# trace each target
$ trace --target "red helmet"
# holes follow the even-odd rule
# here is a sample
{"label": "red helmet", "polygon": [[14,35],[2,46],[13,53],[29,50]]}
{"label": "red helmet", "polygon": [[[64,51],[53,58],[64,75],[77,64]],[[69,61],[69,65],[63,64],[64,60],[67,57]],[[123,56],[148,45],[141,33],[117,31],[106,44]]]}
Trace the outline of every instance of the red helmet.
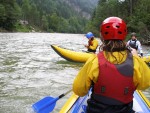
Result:
{"label": "red helmet", "polygon": [[101,31],[100,31],[102,36],[104,40],[116,39],[117,40],[124,40],[126,37],[127,33],[127,29],[126,24],[121,18],[117,17],[108,17],[110,18],[106,18],[102,23],[101,27]]}

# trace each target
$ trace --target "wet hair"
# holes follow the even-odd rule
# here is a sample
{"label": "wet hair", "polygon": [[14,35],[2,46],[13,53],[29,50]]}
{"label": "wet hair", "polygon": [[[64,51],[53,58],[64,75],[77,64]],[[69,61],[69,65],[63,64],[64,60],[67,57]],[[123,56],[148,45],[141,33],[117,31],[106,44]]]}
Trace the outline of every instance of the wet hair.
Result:
{"label": "wet hair", "polygon": [[110,52],[115,52],[124,51],[126,49],[126,45],[124,41],[122,40],[104,40],[103,42],[103,46],[102,50]]}
{"label": "wet hair", "polygon": [[122,59],[123,61],[123,57],[121,60],[117,61],[117,59],[115,55],[114,56],[113,52],[118,52],[122,54],[122,55],[126,55],[123,51],[127,50],[126,45],[126,43],[122,40],[103,40],[103,43],[101,47],[100,45],[100,49],[106,52],[106,56],[108,60],[109,58],[108,53],[109,51],[113,58],[114,57],[115,58],[117,63],[119,63]]}
{"label": "wet hair", "polygon": [[132,32],[131,35],[131,37],[134,36],[136,37],[136,33],[134,32]]}

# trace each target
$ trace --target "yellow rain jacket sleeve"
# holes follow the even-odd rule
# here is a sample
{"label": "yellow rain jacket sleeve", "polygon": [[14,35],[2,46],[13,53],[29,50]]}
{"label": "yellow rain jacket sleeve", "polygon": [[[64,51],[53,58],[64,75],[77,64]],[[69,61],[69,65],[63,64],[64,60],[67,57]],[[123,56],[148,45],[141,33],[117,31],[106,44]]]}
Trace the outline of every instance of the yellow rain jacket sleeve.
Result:
{"label": "yellow rain jacket sleeve", "polygon": [[[98,59],[96,54],[93,54],[93,56],[89,58],[87,62],[85,64],[81,69],[75,79],[74,78],[73,89],[74,93],[80,96],[83,96],[87,94],[89,89],[90,89],[92,82],[92,80],[95,84],[97,82],[98,76],[100,72],[98,64]],[[149,68],[141,58],[137,56],[133,56],[134,70],[133,81],[138,90],[143,90],[149,87],[150,87],[150,70]],[[112,53],[116,56],[117,56],[117,60],[120,60],[120,62],[121,63],[125,61],[126,57],[122,56],[122,54],[120,54],[117,52]],[[111,56],[108,60],[113,63],[116,63],[114,58],[112,57]],[[105,51],[104,53],[105,57],[106,57]],[[123,59],[121,60],[119,59]]]}
{"label": "yellow rain jacket sleeve", "polygon": [[92,45],[89,46],[89,49],[96,50],[98,46],[98,40],[94,38],[93,42],[92,40]]}

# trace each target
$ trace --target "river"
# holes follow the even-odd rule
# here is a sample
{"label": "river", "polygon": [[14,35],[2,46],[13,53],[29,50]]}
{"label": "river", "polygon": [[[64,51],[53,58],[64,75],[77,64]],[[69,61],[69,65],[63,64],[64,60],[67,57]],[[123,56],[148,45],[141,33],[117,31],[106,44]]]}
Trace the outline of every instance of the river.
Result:
{"label": "river", "polygon": [[[50,45],[54,44],[70,49],[78,51],[86,50],[83,45],[87,43],[87,39],[85,38],[83,34],[73,34],[51,33],[0,33],[0,113],[34,113],[31,107],[32,104],[45,97],[48,96],[56,97],[65,92],[71,89],[73,81],[79,70],[83,64],[78,63],[74,63],[67,61],[59,56],[58,54],[54,52]],[[61,108],[67,99],[72,94],[70,93],[58,101],[54,110],[53,113],[57,113]],[[149,89],[143,92],[150,99],[150,91]],[[150,52],[149,47],[143,46],[145,53]]]}

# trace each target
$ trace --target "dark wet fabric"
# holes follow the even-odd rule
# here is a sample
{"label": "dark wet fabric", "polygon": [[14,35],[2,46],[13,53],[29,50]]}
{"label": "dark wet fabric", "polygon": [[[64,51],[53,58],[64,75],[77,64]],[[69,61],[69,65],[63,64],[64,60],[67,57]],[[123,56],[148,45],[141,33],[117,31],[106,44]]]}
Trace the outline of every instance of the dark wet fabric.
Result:
{"label": "dark wet fabric", "polygon": [[88,52],[94,52],[95,54],[96,50],[88,49]]}
{"label": "dark wet fabric", "polygon": [[130,39],[129,46],[137,50],[138,49],[138,45],[137,47],[136,42],[138,40],[131,40],[135,42],[133,42],[132,43]]}
{"label": "dark wet fabric", "polygon": [[120,105],[109,105],[101,103],[96,102],[95,100],[90,99],[87,101],[88,105],[86,111],[86,113],[134,113],[136,112],[132,110],[133,104],[133,102],[129,103],[130,104]]}

